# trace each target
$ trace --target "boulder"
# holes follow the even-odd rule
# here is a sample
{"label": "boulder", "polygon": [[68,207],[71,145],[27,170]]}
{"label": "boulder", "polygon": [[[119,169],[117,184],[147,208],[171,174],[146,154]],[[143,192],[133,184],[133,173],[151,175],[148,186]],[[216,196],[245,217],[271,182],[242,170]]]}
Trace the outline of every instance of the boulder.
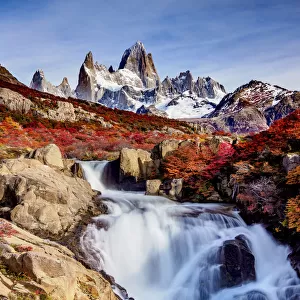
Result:
{"label": "boulder", "polygon": [[59,148],[54,144],[50,144],[46,146],[45,147],[39,148],[29,153],[27,157],[35,159],[40,161],[46,165],[50,166],[51,167],[56,167],[60,169],[64,169],[64,163],[63,161],[61,152]]}
{"label": "boulder", "polygon": [[160,195],[165,196],[170,199],[173,200],[181,200],[182,198],[183,180],[184,179],[173,179],[169,180],[165,180],[162,185],[160,193]]}
{"label": "boulder", "polygon": [[162,183],[161,180],[157,179],[153,179],[155,180],[147,180],[146,183],[146,195],[159,195],[160,193],[160,187]]}
{"label": "boulder", "polygon": [[13,222],[22,227],[43,237],[49,237],[58,240],[73,232],[85,216],[92,216],[100,213],[99,208],[95,200],[96,192],[93,191],[89,183],[81,178],[68,176],[57,169],[52,168],[35,159],[12,159],[4,160],[0,165],[0,200],[1,206],[11,208],[10,217]]}
{"label": "boulder", "polygon": [[169,140],[165,140],[160,143],[153,148],[152,153],[152,158],[155,159],[164,159],[166,156],[167,155],[174,151],[178,149],[179,146],[182,141],[178,140],[171,139]]}
{"label": "boulder", "polygon": [[285,155],[283,159],[283,166],[286,172],[288,172],[292,170],[298,166],[299,164],[300,166],[300,155],[295,153],[290,153],[286,155]]}
{"label": "boulder", "polygon": [[221,265],[220,270],[220,275],[221,279],[220,282],[221,288],[231,287],[236,286],[242,285],[242,284],[256,279],[255,266],[255,258],[250,249],[247,243],[247,239],[243,235],[239,235],[233,240],[226,240],[220,250],[220,261]]}
{"label": "boulder", "polygon": [[135,181],[142,180],[146,180],[150,176],[154,166],[151,156],[150,152],[143,150],[139,149],[135,149],[123,148],[120,154],[120,183],[127,177],[134,177]]}
{"label": "boulder", "polygon": [[[74,259],[74,253],[62,246],[54,242],[47,241],[35,236],[3,219],[0,219],[0,227],[4,233],[1,235],[0,246],[1,271],[0,272],[0,298],[5,297],[12,299],[41,299],[64,300],[82,299],[83,300],[95,299],[106,300],[117,300],[109,282],[101,275],[98,272],[87,269],[79,262]],[[41,295],[40,297],[35,295]]]}

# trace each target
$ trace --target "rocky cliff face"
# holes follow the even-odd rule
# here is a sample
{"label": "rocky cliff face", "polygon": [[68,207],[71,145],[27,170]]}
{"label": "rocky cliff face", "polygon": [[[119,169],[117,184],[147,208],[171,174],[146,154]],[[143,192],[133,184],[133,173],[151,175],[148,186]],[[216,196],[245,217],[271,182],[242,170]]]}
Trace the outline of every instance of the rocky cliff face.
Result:
{"label": "rocky cliff face", "polygon": [[[173,118],[194,117],[200,117],[212,111],[216,105],[226,93],[223,86],[209,77],[201,78],[200,76],[195,82],[190,71],[182,72],[175,78],[167,78],[161,83],[151,54],[146,52],[144,45],[139,41],[125,51],[120,62],[118,70],[115,71],[112,66],[108,68],[102,64],[95,63],[91,51],[87,54],[79,72],[78,83],[75,92],[76,97],[80,99],[96,102],[111,108],[116,108],[124,110],[128,110],[136,112],[139,108],[154,105],[158,114]],[[43,71],[37,71],[34,76],[31,85],[32,88],[54,94],[63,97],[69,97],[72,93],[66,77],[59,86],[55,87],[46,80]]]}
{"label": "rocky cliff face", "polygon": [[89,52],[86,56],[84,62],[81,67],[79,73],[78,83],[77,87],[75,91],[77,97],[81,99],[93,101],[95,101],[96,76],[95,71],[92,52]]}
{"label": "rocky cliff face", "polygon": [[141,79],[145,88],[155,88],[159,86],[160,80],[153,61],[151,53],[147,54],[144,45],[139,41],[124,52],[118,69],[127,69],[138,75]]}
{"label": "rocky cliff face", "polygon": [[30,86],[32,88],[38,90],[42,92],[46,92],[57,96],[67,98],[72,96],[72,93],[71,88],[66,77],[64,77],[62,82],[59,86],[55,86],[46,80],[44,73],[42,70],[37,70],[33,76]]}
{"label": "rocky cliff face", "polygon": [[158,109],[166,112],[169,117],[176,118],[199,118],[213,111],[221,99],[225,96],[226,92],[224,86],[209,77],[198,77],[196,81],[194,80],[190,70],[180,73],[177,77],[173,78],[166,77],[161,84],[161,92],[165,98],[163,102],[156,105]]}

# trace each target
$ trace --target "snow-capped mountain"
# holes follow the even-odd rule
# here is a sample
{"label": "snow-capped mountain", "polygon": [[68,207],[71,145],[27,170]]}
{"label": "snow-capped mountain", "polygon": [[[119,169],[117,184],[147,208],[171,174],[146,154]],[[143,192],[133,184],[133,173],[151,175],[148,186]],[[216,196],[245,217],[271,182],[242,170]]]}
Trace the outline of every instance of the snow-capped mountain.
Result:
{"label": "snow-capped mountain", "polygon": [[238,88],[232,93],[227,94],[216,107],[214,111],[206,115],[206,119],[194,120],[202,127],[211,131],[223,130],[226,131],[242,133],[257,132],[268,129],[269,126],[276,120],[285,117],[296,109],[300,108],[300,92],[287,90],[278,86],[258,81],[253,80],[248,83]]}
{"label": "snow-capped mountain", "polygon": [[70,86],[66,77],[64,77],[60,85],[56,86],[53,85],[45,79],[45,76],[43,71],[41,70],[37,70],[33,76],[33,78],[30,84],[30,87],[34,89],[38,90],[42,92],[46,92],[54,95],[66,98],[73,96],[73,94]]}
{"label": "snow-capped mountain", "polygon": [[159,93],[159,78],[157,74],[152,60],[152,56],[146,53],[144,46],[141,42],[137,42],[134,46],[126,50],[123,56],[118,70],[115,72],[111,66],[108,70],[105,66],[93,61],[93,56],[91,52],[88,53],[80,70],[78,84],[76,90],[76,94],[78,98],[85,99],[105,105],[112,108],[135,111],[143,105],[150,105],[156,102],[160,98]]}
{"label": "snow-capped mountain", "polygon": [[198,77],[195,82],[190,71],[189,70],[181,73],[175,78],[166,77],[161,84],[161,93],[165,96],[164,100],[156,104],[157,109],[161,110],[167,113],[168,116],[172,118],[199,118],[213,111],[217,105],[226,94],[225,87],[209,77],[203,77],[205,78]]}
{"label": "snow-capped mountain", "polygon": [[[195,82],[189,71],[184,72],[175,78],[167,78],[161,82],[158,74],[151,54],[146,52],[144,45],[140,42],[136,42],[132,47],[125,50],[118,68],[115,72],[111,65],[109,68],[99,63],[94,63],[93,54],[90,52],[87,54],[79,72],[78,83],[75,92],[76,97],[82,99],[100,103],[111,108],[115,108],[133,111],[139,113],[165,115],[172,118],[196,117],[200,117],[212,111],[226,93],[223,86],[209,77],[203,78],[199,77]],[[34,76],[30,87],[59,96],[69,96],[70,87],[64,89],[62,85],[55,87],[45,79],[43,72],[37,71]]]}

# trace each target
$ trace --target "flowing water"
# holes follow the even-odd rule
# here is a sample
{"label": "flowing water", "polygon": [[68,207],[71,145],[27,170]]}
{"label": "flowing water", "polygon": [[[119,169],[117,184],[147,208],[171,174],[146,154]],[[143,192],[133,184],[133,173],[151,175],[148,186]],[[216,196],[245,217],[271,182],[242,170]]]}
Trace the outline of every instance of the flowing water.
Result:
{"label": "flowing water", "polygon": [[[86,178],[94,189],[101,191],[105,202],[109,210],[108,214],[94,218],[94,222],[90,224],[81,239],[81,245],[86,255],[87,262],[94,268],[98,270],[104,270],[115,278],[116,282],[125,288],[130,296],[137,300],[288,300],[300,299],[300,282],[287,259],[289,251],[287,247],[278,245],[261,225],[247,226],[237,213],[229,212],[224,206],[217,204],[179,204],[157,196],[146,196],[140,193],[132,193],[106,189],[101,180],[105,162],[83,162],[82,164]],[[220,248],[226,240],[231,240],[241,234],[245,236],[255,257],[256,281],[232,288],[220,289],[220,266],[217,262],[217,258]]]}

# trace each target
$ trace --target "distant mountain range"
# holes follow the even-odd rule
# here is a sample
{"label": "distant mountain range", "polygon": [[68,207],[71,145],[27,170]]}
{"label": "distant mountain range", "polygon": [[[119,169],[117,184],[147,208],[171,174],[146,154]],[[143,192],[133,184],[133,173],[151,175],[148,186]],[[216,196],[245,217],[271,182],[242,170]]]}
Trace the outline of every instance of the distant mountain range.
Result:
{"label": "distant mountain range", "polygon": [[139,41],[130,48],[124,51],[118,70],[114,70],[112,66],[107,67],[94,61],[91,51],[87,54],[79,72],[78,84],[75,90],[72,91],[65,77],[62,82],[58,87],[53,85],[47,81],[42,70],[38,70],[34,75],[30,87],[45,92],[51,93],[58,96],[65,97],[75,97],[99,103],[111,108],[115,108],[142,113],[148,113],[148,107],[151,106],[150,110],[156,114],[167,116],[172,118],[195,117],[201,117],[206,114],[212,112],[217,105],[226,93],[224,86],[209,77],[198,77],[195,81],[190,71],[182,72],[175,78],[171,78],[167,77],[161,82],[158,74],[151,54],[146,52],[144,45]]}
{"label": "distant mountain range", "polygon": [[[160,79],[153,61],[152,55],[147,53],[142,42],[138,42],[124,52],[118,70],[114,70],[112,66],[108,68],[94,61],[92,53],[87,54],[79,72],[78,85],[74,91],[70,86],[67,78],[63,78],[61,85],[55,86],[47,81],[42,70],[38,70],[34,74],[30,87],[39,91],[66,98],[76,98],[94,102],[113,108],[135,112],[139,114],[153,115],[183,120],[193,124],[202,132],[213,132],[220,131],[242,133],[258,132],[265,130],[276,120],[284,117],[300,107],[300,91],[290,91],[281,87],[255,80],[239,87],[232,93],[227,94],[223,85],[209,77],[199,77],[195,80],[190,71],[182,72],[175,78],[166,77],[162,82]],[[0,65],[0,79],[14,84],[22,84],[8,71]]]}

